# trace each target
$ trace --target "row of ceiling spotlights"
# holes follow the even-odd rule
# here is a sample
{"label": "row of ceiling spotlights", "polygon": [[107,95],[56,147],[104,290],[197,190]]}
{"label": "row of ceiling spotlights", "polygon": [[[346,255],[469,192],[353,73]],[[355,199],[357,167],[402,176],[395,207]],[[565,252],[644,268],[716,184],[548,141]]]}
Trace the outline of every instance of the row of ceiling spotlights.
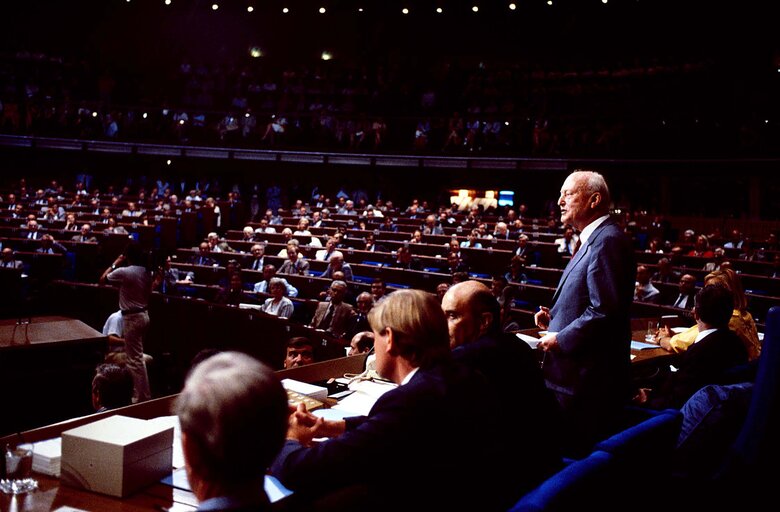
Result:
{"label": "row of ceiling spotlights", "polygon": [[[507,5],[508,9],[513,11],[517,9],[517,3],[512,2]],[[210,6],[213,11],[217,11],[220,7],[218,3],[214,3]],[[319,7],[317,11],[321,14],[325,14],[327,11],[326,7]],[[479,12],[479,5],[474,5],[470,8],[474,13]],[[402,14],[408,14],[411,12],[409,8],[405,7],[401,9]],[[248,5],[246,10],[250,13],[254,12],[254,6]],[[291,11],[288,7],[282,7],[282,13],[286,14]],[[441,15],[443,12],[443,7],[438,7],[434,10]],[[164,5],[172,5],[173,0],[164,0]],[[546,4],[550,6],[554,4],[553,0],[546,0]],[[364,8],[358,7],[356,12],[364,12]],[[609,0],[601,0],[601,3],[607,4]],[[131,0],[126,0],[127,4],[131,2]]]}

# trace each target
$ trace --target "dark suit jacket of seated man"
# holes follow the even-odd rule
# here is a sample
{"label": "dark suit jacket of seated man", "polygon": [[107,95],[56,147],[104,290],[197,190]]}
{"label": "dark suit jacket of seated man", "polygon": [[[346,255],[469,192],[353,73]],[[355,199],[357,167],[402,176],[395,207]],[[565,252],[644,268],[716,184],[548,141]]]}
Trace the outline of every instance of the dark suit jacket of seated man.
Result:
{"label": "dark suit jacket of seated man", "polygon": [[[514,454],[515,436],[506,437],[513,427],[505,423],[502,408],[482,377],[451,360],[446,322],[436,297],[419,290],[398,290],[379,303],[368,314],[375,338],[376,368],[380,375],[400,385],[380,396],[367,415],[338,421],[325,421],[300,410],[293,414],[285,445],[271,468],[271,473],[296,493],[325,493],[334,489],[357,486],[366,489],[367,499],[353,507],[369,510],[445,510],[449,507],[461,510],[506,510],[518,497],[519,483],[512,468],[524,464],[522,457]],[[331,438],[318,443],[310,443],[312,436]],[[508,470],[503,460],[511,461]]]}
{"label": "dark suit jacket of seated man", "polygon": [[697,341],[681,354],[675,365],[678,371],[667,374],[654,392],[648,393],[649,399],[646,404],[654,408],[681,408],[696,391],[709,384],[720,384],[727,370],[731,368],[748,362],[747,350],[738,335],[727,327],[733,309],[733,295],[725,287],[718,285],[707,285],[696,294],[696,305],[693,311],[699,330]]}

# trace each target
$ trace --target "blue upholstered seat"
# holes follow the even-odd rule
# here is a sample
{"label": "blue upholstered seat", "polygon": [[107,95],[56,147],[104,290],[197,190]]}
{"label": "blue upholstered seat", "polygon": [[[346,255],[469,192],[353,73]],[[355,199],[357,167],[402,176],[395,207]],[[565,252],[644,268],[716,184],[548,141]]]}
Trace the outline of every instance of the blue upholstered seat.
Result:
{"label": "blue upholstered seat", "polygon": [[597,510],[610,510],[617,507],[617,502],[611,502],[611,496],[617,496],[613,493],[614,479],[618,471],[617,461],[612,454],[597,450],[581,460],[574,461],[558,472],[551,476],[534,489],[519,499],[511,509],[511,512],[544,512],[594,509],[594,505],[598,505]]}

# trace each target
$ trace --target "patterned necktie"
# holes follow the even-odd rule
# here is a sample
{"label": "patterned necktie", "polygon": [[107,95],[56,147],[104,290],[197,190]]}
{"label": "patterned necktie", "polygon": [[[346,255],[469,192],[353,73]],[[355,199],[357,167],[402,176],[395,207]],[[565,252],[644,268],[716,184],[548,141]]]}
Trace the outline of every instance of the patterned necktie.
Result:
{"label": "patterned necktie", "polygon": [[581,240],[578,238],[573,251],[572,253],[572,257],[575,255],[580,248],[581,246]]}
{"label": "patterned necktie", "polygon": [[335,308],[331,302],[328,306],[328,310],[323,318],[320,322],[318,328],[325,330],[329,329],[333,316],[334,310]]}

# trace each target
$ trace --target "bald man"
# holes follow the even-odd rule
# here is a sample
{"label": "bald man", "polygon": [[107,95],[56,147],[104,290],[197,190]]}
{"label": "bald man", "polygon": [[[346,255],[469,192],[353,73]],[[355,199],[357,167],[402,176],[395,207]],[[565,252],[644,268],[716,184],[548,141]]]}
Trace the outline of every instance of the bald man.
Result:
{"label": "bald man", "polygon": [[[442,300],[442,308],[447,318],[450,342],[453,358],[484,375],[496,392],[506,396],[507,420],[517,444],[518,454],[523,465],[525,481],[532,483],[547,477],[560,467],[560,438],[557,434],[558,406],[554,396],[546,387],[537,357],[528,345],[513,335],[502,332],[500,325],[500,306],[488,287],[477,281],[469,280],[450,286]],[[537,435],[544,431],[545,443],[539,443]]]}

